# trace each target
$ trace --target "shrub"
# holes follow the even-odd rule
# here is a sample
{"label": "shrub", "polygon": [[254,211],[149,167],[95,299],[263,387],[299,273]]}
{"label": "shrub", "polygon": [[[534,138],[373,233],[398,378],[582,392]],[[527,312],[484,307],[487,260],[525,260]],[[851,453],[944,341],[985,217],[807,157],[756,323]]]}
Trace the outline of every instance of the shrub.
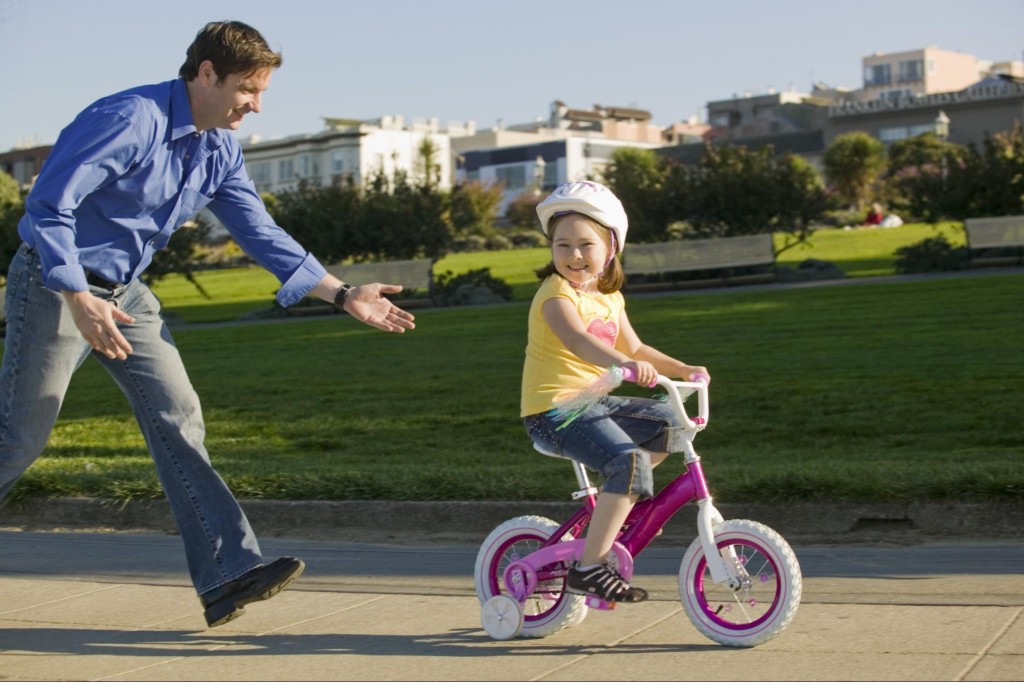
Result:
{"label": "shrub", "polygon": [[482,268],[455,275],[449,270],[437,276],[432,296],[434,304],[438,306],[456,306],[506,302],[512,299],[512,289],[505,281],[490,274],[490,268]]}
{"label": "shrub", "polygon": [[953,247],[943,234],[912,244],[901,247],[895,251],[895,269],[897,273],[908,274],[957,270],[965,268],[968,262],[968,247]]}

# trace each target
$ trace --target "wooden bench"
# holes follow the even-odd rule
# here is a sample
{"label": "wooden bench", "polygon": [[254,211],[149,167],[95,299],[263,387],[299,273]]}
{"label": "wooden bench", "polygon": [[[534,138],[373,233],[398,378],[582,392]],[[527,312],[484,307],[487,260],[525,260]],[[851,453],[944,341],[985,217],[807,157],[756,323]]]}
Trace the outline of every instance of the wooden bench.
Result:
{"label": "wooden bench", "polygon": [[[775,255],[772,235],[767,233],[747,236],[684,240],[629,245],[624,252],[623,268],[627,278],[627,289],[634,291],[702,286],[717,286],[733,284],[771,281],[775,280]],[[702,272],[706,277],[672,278],[672,273],[691,273]]]}
{"label": "wooden bench", "polygon": [[356,286],[371,283],[397,284],[403,286],[403,292],[392,297],[401,308],[430,306],[433,280],[432,259],[418,259],[326,265],[327,271],[345,282]]}
{"label": "wooden bench", "polygon": [[[325,266],[326,271],[347,283],[356,286],[372,283],[397,284],[403,286],[403,292],[390,296],[400,308],[408,308],[430,306],[432,301],[430,297],[433,279],[432,271],[433,261],[429,259],[411,259],[388,261],[335,264]],[[333,312],[333,306],[313,296],[309,296],[299,304],[287,308],[284,313],[289,316],[303,316],[325,314]]]}
{"label": "wooden bench", "polygon": [[1000,265],[1019,265],[1024,263],[1024,215],[966,219],[965,224],[971,266]]}

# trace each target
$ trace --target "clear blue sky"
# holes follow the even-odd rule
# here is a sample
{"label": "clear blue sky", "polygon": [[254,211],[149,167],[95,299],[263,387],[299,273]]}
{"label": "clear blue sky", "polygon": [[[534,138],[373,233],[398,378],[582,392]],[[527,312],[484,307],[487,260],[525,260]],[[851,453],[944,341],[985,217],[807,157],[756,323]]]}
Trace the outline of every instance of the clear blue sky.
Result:
{"label": "clear blue sky", "polygon": [[932,45],[996,61],[1024,59],[1024,0],[703,0],[588,0],[580,3],[557,0],[319,0],[176,1],[122,0],[0,0],[0,60],[1,66],[0,151],[22,142],[50,143],[78,111],[98,97],[139,84],[174,78],[195,32],[208,20],[237,19],[254,25],[285,58],[264,99],[264,112],[246,119],[240,133],[274,137],[319,131],[323,116],[369,119],[388,114],[476,122],[478,128],[529,121],[547,115],[551,100],[560,99],[571,107],[629,106],[647,109],[661,126],[706,113],[705,103],[739,94],[793,89],[806,92],[817,80],[835,86],[860,87],[862,58],[874,52],[898,52]]}

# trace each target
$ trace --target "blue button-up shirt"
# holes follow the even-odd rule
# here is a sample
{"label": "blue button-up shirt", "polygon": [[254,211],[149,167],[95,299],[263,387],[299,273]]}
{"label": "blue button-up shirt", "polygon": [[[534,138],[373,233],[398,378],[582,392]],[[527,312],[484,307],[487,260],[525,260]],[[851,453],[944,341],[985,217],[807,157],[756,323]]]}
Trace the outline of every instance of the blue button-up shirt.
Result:
{"label": "blue button-up shirt", "polygon": [[88,107],[62,131],[26,200],[26,212],[19,224],[19,237],[40,254],[44,285],[53,290],[87,291],[85,269],[111,281],[126,283],[138,277],[180,226],[206,205],[216,215],[242,249],[283,283],[276,297],[282,306],[292,305],[311,291],[327,273],[323,266],[272,220],[245,169],[240,145],[228,131],[217,129],[198,132],[193,121],[185,82],[180,79],[136,88],[101,99]]}

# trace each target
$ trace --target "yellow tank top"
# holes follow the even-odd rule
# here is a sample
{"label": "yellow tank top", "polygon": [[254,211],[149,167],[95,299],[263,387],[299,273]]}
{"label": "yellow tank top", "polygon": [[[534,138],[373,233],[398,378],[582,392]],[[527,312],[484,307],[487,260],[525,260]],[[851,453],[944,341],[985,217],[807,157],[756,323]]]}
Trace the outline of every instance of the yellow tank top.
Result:
{"label": "yellow tank top", "polygon": [[603,374],[606,368],[583,361],[566,348],[546,323],[542,313],[542,306],[549,299],[558,297],[567,299],[576,307],[588,331],[613,348],[619,336],[619,320],[625,304],[624,298],[620,292],[609,294],[593,294],[579,293],[562,277],[555,273],[543,281],[532,302],[528,320],[528,339],[522,379],[521,400],[521,416],[545,412],[551,409],[557,401],[571,397]]}

